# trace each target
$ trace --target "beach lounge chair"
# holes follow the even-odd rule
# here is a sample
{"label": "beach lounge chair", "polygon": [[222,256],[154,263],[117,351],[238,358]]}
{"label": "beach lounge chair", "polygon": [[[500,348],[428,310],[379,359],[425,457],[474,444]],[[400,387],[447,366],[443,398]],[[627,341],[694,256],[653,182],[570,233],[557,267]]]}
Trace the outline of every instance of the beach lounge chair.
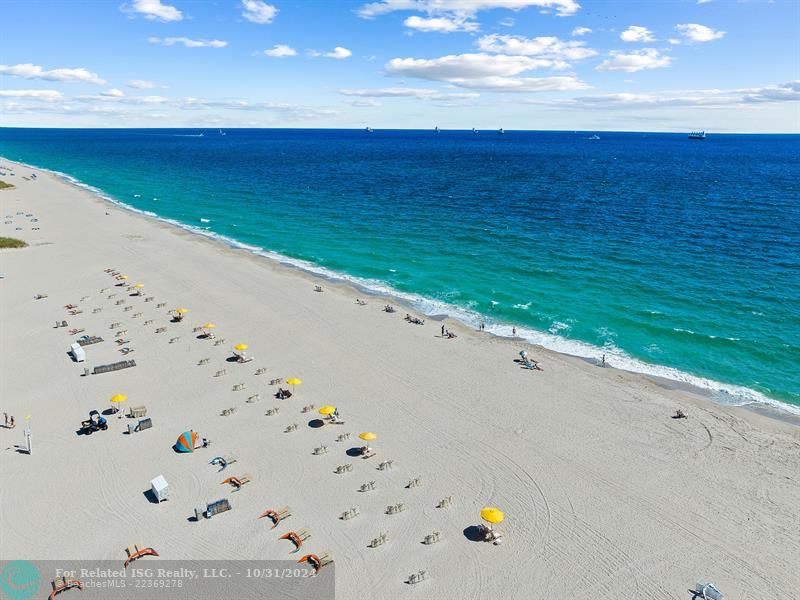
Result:
{"label": "beach lounge chair", "polygon": [[724,596],[716,586],[712,582],[706,583],[697,583],[695,589],[689,591],[693,594],[693,600],[701,598],[704,600],[724,600]]}
{"label": "beach lounge chair", "polygon": [[277,510],[269,509],[260,514],[258,518],[268,517],[273,523],[273,529],[283,520],[291,516],[291,510],[289,506],[285,506]]}
{"label": "beach lounge chair", "polygon": [[76,304],[71,304],[71,303],[64,306],[65,309],[70,310],[77,308],[78,305]]}
{"label": "beach lounge chair", "polygon": [[321,570],[321,568],[333,562],[333,559],[330,553],[326,551],[318,555],[316,554],[309,554],[302,557],[298,560],[298,563],[307,562],[314,568],[316,574]]}
{"label": "beach lounge chair", "polygon": [[75,328],[68,331],[69,335],[76,335],[85,331],[85,329],[83,328]]}
{"label": "beach lounge chair", "polygon": [[227,455],[223,456],[218,456],[213,458],[209,463],[209,464],[221,467],[218,472],[223,471],[226,467],[233,463],[237,462],[237,458],[232,455]]}
{"label": "beach lounge chair", "polygon": [[362,459],[367,459],[376,456],[376,452],[369,447],[368,446],[364,446],[360,448],[361,456]]}
{"label": "beach lounge chair", "polygon": [[222,499],[207,504],[205,513],[205,517],[209,519],[218,514],[229,511],[232,508],[228,499]]}
{"label": "beach lounge chair", "polygon": [[502,541],[503,536],[500,532],[496,530],[491,527],[481,524],[479,527],[481,533],[484,541],[493,543],[495,545],[500,545]]}
{"label": "beach lounge chair", "polygon": [[135,544],[126,548],[127,558],[124,563],[125,570],[130,563],[144,556],[160,556],[153,548],[147,547],[141,547]]}
{"label": "beach lounge chair", "polygon": [[279,539],[283,539],[291,541],[294,544],[295,548],[291,553],[296,553],[302,546],[304,541],[311,537],[310,532],[304,528],[297,531],[291,531],[279,537]]}
{"label": "beach lounge chair", "polygon": [[239,490],[247,483],[251,482],[251,475],[246,474],[239,476],[233,476],[229,477],[221,482],[221,484],[230,484],[234,487],[235,491]]}
{"label": "beach lounge chair", "polygon": [[38,300],[47,298],[48,296],[47,294],[43,294],[39,293],[34,296],[34,299]]}
{"label": "beach lounge chair", "polygon": [[79,580],[62,576],[52,581],[53,590],[48,597],[48,600],[53,600],[57,594],[75,588],[83,591],[83,583]]}

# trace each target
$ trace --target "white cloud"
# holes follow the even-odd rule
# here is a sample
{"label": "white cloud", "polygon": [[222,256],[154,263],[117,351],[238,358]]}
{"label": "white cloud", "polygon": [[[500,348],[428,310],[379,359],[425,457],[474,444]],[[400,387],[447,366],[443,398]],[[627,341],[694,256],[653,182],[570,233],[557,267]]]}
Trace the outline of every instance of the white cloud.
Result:
{"label": "white cloud", "polygon": [[675,29],[688,40],[699,43],[712,41],[723,37],[727,33],[723,31],[719,31],[703,25],[691,23],[689,24],[682,24],[676,25]]}
{"label": "white cloud", "polygon": [[462,32],[474,32],[479,30],[479,23],[469,20],[465,17],[446,17],[448,16],[423,18],[415,15],[407,18],[403,23],[408,28],[423,32],[437,32],[441,33]]}
{"label": "white cloud", "polygon": [[145,80],[131,80],[127,82],[128,86],[135,89],[153,89],[157,87],[155,83]]}
{"label": "white cloud", "polygon": [[704,4],[712,2],[714,0],[697,0],[697,4]]}
{"label": "white cloud", "polygon": [[369,98],[384,97],[388,98],[405,97],[412,97],[417,99],[432,100],[461,100],[478,98],[480,94],[472,92],[442,92],[438,90],[423,88],[392,87],[388,88],[380,88],[340,89],[338,93],[348,96],[364,97]]}
{"label": "white cloud", "polygon": [[386,64],[386,70],[390,75],[405,76],[428,80],[445,82],[459,87],[500,91],[542,91],[584,89],[587,85],[573,76],[533,78],[529,77],[518,77],[521,73],[541,68],[553,68],[558,63],[549,59],[520,56],[494,55],[480,53],[474,54],[450,55],[432,59],[394,58]]}
{"label": "white cloud", "polygon": [[609,53],[611,58],[605,60],[600,65],[595,68],[599,71],[615,71],[634,72],[645,70],[667,67],[671,64],[672,57],[661,55],[658,50],[651,48],[646,48],[641,50],[628,53],[620,51],[612,51]]}
{"label": "white cloud", "polygon": [[228,41],[214,40],[204,40],[202,39],[196,40],[184,37],[169,37],[165,38],[151,37],[147,41],[153,44],[157,44],[167,46],[172,46],[177,44],[181,44],[188,48],[222,48],[228,45]]}
{"label": "white cloud", "polygon": [[354,107],[361,108],[367,108],[380,107],[383,105],[379,102],[368,98],[366,99],[360,99],[348,101],[346,103]]}
{"label": "white cloud", "polygon": [[592,29],[587,27],[577,27],[572,30],[571,34],[573,37],[577,37],[592,33]]}
{"label": "white cloud", "polygon": [[6,65],[0,65],[0,74],[9,75],[26,79],[40,79],[52,81],[71,82],[81,82],[90,83],[101,85],[105,83],[96,73],[93,73],[84,68],[61,68],[49,70],[45,70],[40,66],[27,63],[10,66]]}
{"label": "white cloud", "polygon": [[679,45],[682,43],[680,39],[674,38],[668,38],[668,43],[672,45]]}
{"label": "white cloud", "polygon": [[626,42],[649,42],[656,41],[652,31],[645,27],[641,26],[632,25],[620,34],[620,39]]}
{"label": "white cloud", "polygon": [[127,96],[120,90],[115,88],[102,92],[97,95],[93,95],[79,96],[73,99],[83,102],[94,103],[92,102],[140,105],[164,104],[168,102],[167,98],[160,96]]}
{"label": "white cloud", "polygon": [[800,102],[800,81],[791,81],[782,84],[753,88],[745,88],[726,90],[715,89],[666,91],[650,94],[638,94],[622,93],[579,97],[563,100],[525,101],[529,103],[557,107],[579,109],[644,109],[667,108],[699,108],[716,109],[728,107],[745,107],[757,104],[787,102]]}
{"label": "white cloud", "polygon": [[336,46],[332,51],[324,53],[314,50],[309,50],[307,53],[308,56],[313,57],[318,57],[322,56],[339,60],[345,59],[352,56],[352,52],[348,49],[340,46]]}
{"label": "white cloud", "polygon": [[334,116],[338,114],[336,110],[283,103],[260,102],[232,99],[219,99],[215,100],[195,98],[185,98],[179,103],[178,107],[185,110],[218,109],[261,112],[272,112],[277,113],[289,120],[300,120]]}
{"label": "white cloud", "polygon": [[423,12],[429,15],[448,14],[472,16],[480,11],[496,9],[508,9],[516,11],[531,7],[553,8],[559,16],[571,15],[577,12],[580,6],[576,0],[380,0],[362,6],[358,12],[359,16],[369,19],[380,15],[398,11],[414,11]]}
{"label": "white cloud", "polygon": [[259,0],[242,0],[241,4],[243,11],[242,16],[249,21],[259,24],[271,24],[279,11],[276,7]]}
{"label": "white cloud", "polygon": [[171,22],[183,20],[182,12],[173,6],[163,4],[160,0],[133,0],[132,4],[122,7],[126,12],[139,14],[143,15],[146,19],[164,22]]}
{"label": "white cloud", "polygon": [[53,90],[0,90],[0,97],[5,98],[22,98],[48,102],[55,102],[63,100],[63,96],[60,92]]}
{"label": "white cloud", "polygon": [[277,44],[269,49],[263,51],[263,55],[276,58],[281,58],[295,56],[297,55],[297,51],[289,46],[284,44]]}
{"label": "white cloud", "polygon": [[513,27],[515,24],[515,19],[514,19],[510,17],[507,17],[502,19],[497,23],[500,25],[504,27]]}
{"label": "white cloud", "polygon": [[547,37],[526,38],[521,36],[493,34],[479,38],[477,45],[482,51],[508,55],[536,56],[554,60],[553,68],[568,68],[567,60],[580,60],[597,55],[597,51],[586,47],[586,43],[581,41],[563,41],[556,37],[545,36]]}

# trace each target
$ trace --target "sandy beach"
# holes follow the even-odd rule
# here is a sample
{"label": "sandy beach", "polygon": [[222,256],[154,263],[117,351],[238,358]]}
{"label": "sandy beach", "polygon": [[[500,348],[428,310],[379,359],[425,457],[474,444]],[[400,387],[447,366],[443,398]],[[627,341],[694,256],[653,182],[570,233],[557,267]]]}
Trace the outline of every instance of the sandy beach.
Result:
{"label": "sandy beach", "polygon": [[[16,188],[0,190],[0,235],[26,240],[29,248],[0,251],[2,329],[0,355],[0,410],[16,417],[15,429],[0,429],[0,559],[124,559],[124,548],[136,542],[154,547],[164,559],[287,559],[289,544],[278,535],[299,527],[309,529],[308,552],[329,551],[335,562],[337,597],[462,599],[527,598],[617,599],[632,595],[656,599],[688,598],[695,581],[713,580],[730,600],[792,599],[800,588],[800,428],[744,410],[719,406],[686,390],[668,389],[648,379],[468,329],[456,322],[427,320],[422,327],[403,320],[409,310],[390,298],[368,297],[366,306],[355,302],[363,293],[118,207],[51,174],[0,159]],[[91,409],[106,410],[118,392],[129,397],[122,410],[144,405],[154,427],[128,436],[129,419],[107,414],[109,429],[87,436],[76,433]],[[472,539],[483,506],[497,506],[505,512],[500,546]],[[196,505],[222,497],[231,498],[232,511],[198,523],[190,520]],[[178,435],[190,428],[213,443],[186,455],[172,451]],[[263,510],[290,505],[293,515],[276,531],[256,518]],[[101,336],[105,341],[86,347],[86,363],[75,363],[66,352],[80,335]],[[158,474],[169,481],[170,500],[155,505],[143,493]],[[133,358],[136,367],[83,377],[84,369]],[[352,456],[364,431],[376,432],[373,459]],[[276,399],[272,379],[301,378],[290,399]],[[345,424],[317,426],[324,405],[336,405]],[[135,296],[106,270],[127,274],[126,284],[144,283],[143,295]],[[523,369],[515,360],[522,349],[541,364],[541,371]],[[229,361],[237,343],[247,343],[252,362]],[[27,425],[33,433],[33,454],[16,451]],[[222,473],[207,462],[219,454],[238,458]],[[252,480],[235,493],[221,480],[245,474]],[[213,321],[217,344],[194,329]],[[405,580],[418,570],[427,570],[427,580],[412,586]],[[187,307],[183,322],[171,322],[171,309]],[[440,337],[441,324],[458,334],[454,340]],[[367,545],[383,532],[388,542],[373,549]],[[441,532],[438,544],[421,543],[433,531]],[[345,521],[339,516],[354,506],[361,514]],[[386,515],[387,506],[403,503],[405,511]],[[361,484],[375,481],[375,490],[360,492]],[[441,499],[452,496],[451,506],[436,508]],[[671,419],[680,408],[689,418]]]}

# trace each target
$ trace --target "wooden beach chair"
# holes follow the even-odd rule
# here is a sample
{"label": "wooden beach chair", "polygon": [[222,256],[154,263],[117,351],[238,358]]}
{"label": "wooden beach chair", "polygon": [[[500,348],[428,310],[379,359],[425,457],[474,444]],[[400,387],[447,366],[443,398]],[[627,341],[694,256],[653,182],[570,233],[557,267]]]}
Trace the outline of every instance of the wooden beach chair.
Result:
{"label": "wooden beach chair", "polygon": [[260,514],[258,518],[268,517],[273,523],[273,529],[282,521],[291,516],[291,510],[288,505],[276,510],[269,509]]}
{"label": "wooden beach chair", "polygon": [[233,476],[229,477],[221,482],[221,484],[231,484],[235,489],[237,491],[243,487],[247,483],[251,482],[251,475],[246,474],[239,476]]}
{"label": "wooden beach chair", "polygon": [[57,594],[75,588],[76,588],[83,592],[83,585],[80,580],[69,578],[62,576],[52,581],[53,591],[48,595],[48,600],[53,600]]}
{"label": "wooden beach chair", "polygon": [[207,504],[206,513],[206,518],[210,519],[215,515],[228,511],[232,508],[228,499],[222,499]]}
{"label": "wooden beach chair", "polygon": [[329,551],[318,554],[309,554],[302,557],[298,560],[298,563],[307,562],[313,567],[316,574],[325,566],[333,562],[333,559]]}
{"label": "wooden beach chair", "polygon": [[141,418],[145,417],[147,413],[147,409],[143,404],[138,406],[134,406],[130,407],[129,412],[129,417],[134,418]]}
{"label": "wooden beach chair", "polygon": [[135,544],[126,548],[127,558],[124,563],[125,570],[130,563],[144,556],[160,556],[152,547],[140,547],[136,544]]}
{"label": "wooden beach chair", "polygon": [[304,541],[305,541],[311,537],[311,535],[308,529],[303,528],[297,531],[291,531],[279,537],[279,539],[283,539],[291,541],[294,545],[295,549],[289,553],[297,553],[302,546]]}

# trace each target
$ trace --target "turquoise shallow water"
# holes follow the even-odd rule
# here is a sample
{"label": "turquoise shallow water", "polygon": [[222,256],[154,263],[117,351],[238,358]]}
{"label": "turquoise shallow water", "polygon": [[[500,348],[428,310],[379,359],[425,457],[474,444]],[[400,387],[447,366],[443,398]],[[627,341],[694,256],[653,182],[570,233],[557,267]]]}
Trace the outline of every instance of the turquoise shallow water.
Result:
{"label": "turquoise shallow water", "polygon": [[355,279],[364,286],[398,294],[430,314],[447,313],[505,335],[515,326],[519,335],[560,351],[598,359],[604,353],[611,365],[692,383],[709,389],[717,401],[735,404],[778,401],[800,408],[800,183],[800,136],[718,135],[697,143],[683,135],[604,133],[599,141],[575,132],[525,132],[493,133],[402,131],[230,130],[223,136],[217,131],[150,130],[0,130],[0,155],[68,174],[126,204],[206,233],[242,243],[257,251],[289,257],[306,268]]}

